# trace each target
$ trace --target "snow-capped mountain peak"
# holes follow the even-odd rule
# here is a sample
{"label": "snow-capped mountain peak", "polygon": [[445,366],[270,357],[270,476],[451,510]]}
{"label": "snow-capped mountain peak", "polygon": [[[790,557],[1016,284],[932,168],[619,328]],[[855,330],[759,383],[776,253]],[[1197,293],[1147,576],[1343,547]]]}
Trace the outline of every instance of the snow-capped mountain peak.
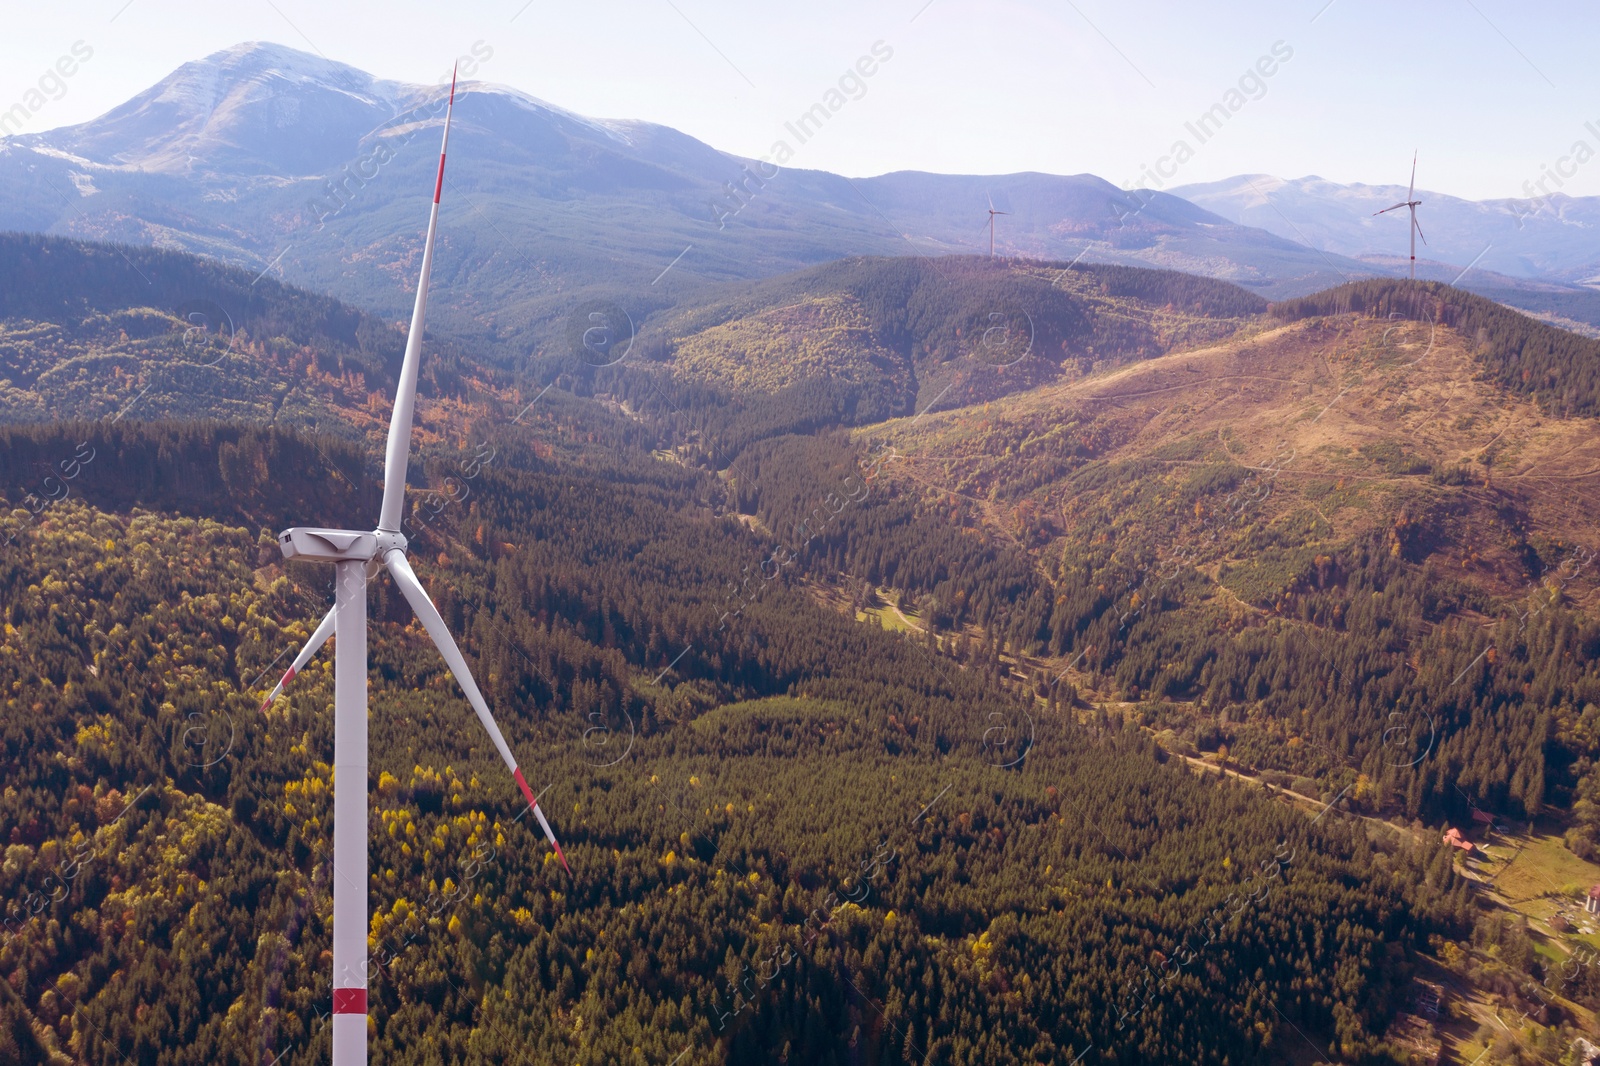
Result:
{"label": "snow-capped mountain peak", "polygon": [[155,85],[98,118],[77,126],[17,138],[20,145],[47,146],[95,163],[156,172],[187,173],[252,164],[269,174],[312,173],[348,153],[352,136],[357,137],[388,119],[421,89],[377,78],[355,68],[272,43],[253,42],[237,45],[183,65]]}

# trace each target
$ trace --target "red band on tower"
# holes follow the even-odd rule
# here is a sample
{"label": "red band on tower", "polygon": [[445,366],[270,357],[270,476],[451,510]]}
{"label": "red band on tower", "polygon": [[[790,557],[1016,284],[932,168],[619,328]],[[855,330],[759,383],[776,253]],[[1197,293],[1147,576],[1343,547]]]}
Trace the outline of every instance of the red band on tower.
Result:
{"label": "red band on tower", "polygon": [[333,1014],[367,1014],[367,990],[363,988],[335,988],[333,992]]}

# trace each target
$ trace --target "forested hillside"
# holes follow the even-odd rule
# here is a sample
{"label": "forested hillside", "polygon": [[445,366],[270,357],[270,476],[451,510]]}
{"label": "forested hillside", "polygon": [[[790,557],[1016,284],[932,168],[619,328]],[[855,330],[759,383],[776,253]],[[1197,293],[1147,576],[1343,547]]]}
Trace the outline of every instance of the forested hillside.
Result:
{"label": "forested hillside", "polygon": [[[0,420],[10,422],[67,419],[220,419],[296,426],[353,438],[382,429],[405,344],[404,330],[331,299],[189,255],[140,247],[92,244],[34,235],[0,233],[0,400]],[[433,344],[422,376],[430,396],[447,402],[471,393],[475,379],[494,374],[480,363],[467,361],[454,341]]]}
{"label": "forested hillside", "polygon": [[[823,548],[865,580],[912,590],[937,630],[977,624],[1026,656],[1070,658],[1093,686],[1137,704],[1145,722],[1215,749],[1223,743],[1244,763],[1346,783],[1359,777],[1367,809],[1458,820],[1477,807],[1523,816],[1572,800],[1570,768],[1593,756],[1585,743],[1561,744],[1588,705],[1600,702],[1600,622],[1585,606],[1595,585],[1594,497],[1556,489],[1591,476],[1600,448],[1589,419],[1548,420],[1499,388],[1510,340],[1485,326],[1478,341],[1429,322],[1393,322],[1380,302],[1377,320],[1338,315],[1038,394],[996,411],[970,409],[867,431],[894,443],[897,462],[883,464],[906,513],[940,507],[947,524],[885,523],[889,511],[844,515]],[[963,526],[1009,539],[1013,561],[975,587],[957,552]],[[744,504],[771,524],[788,519],[785,497],[749,486]],[[789,465],[829,462],[826,441],[770,445]],[[1551,352],[1546,326],[1518,317],[1521,328]],[[1589,355],[1584,339],[1567,337],[1573,359]]]}
{"label": "forested hillside", "polygon": [[638,321],[637,357],[620,367],[621,357],[574,359],[572,351],[553,352],[546,377],[572,389],[612,391],[648,408],[664,383],[641,374],[639,368],[659,369],[677,392],[668,408],[686,411],[701,432],[730,456],[751,440],[781,432],[807,432],[830,425],[867,423],[921,410],[934,402],[947,408],[1014,393],[1061,379],[1230,336],[1250,324],[1267,306],[1260,297],[1228,283],[1171,272],[1098,265],[1019,263],[967,257],[850,259],[751,285],[735,286]]}
{"label": "forested hillside", "polygon": [[[793,439],[765,444],[756,479],[741,484],[741,505],[775,529],[793,513],[788,470],[829,468],[841,447],[886,456],[875,493],[894,505],[843,513],[815,549],[866,584],[915,606],[917,625],[960,654],[973,645],[1042,692],[1066,690],[1080,703],[1079,719],[1134,723],[1170,752],[1401,826],[1497,826],[1474,837],[1466,874],[1489,887],[1479,905],[1506,908],[1503,923],[1543,951],[1497,972],[1451,947],[1436,957],[1461,978],[1539,976],[1571,996],[1594,930],[1571,921],[1575,901],[1597,877],[1600,741],[1600,604],[1597,600],[1600,434],[1584,410],[1595,345],[1442,286],[1358,286],[1273,308],[1281,327],[980,406],[862,429],[850,440]],[[1556,1061],[1548,1027],[1554,1005],[1538,1023],[1505,1038],[1533,1061]],[[968,563],[969,545],[1000,541],[987,570]],[[1487,1045],[1467,1027],[1454,1038],[1460,1053]]]}
{"label": "forested hillside", "polygon": [[[1243,290],[1169,273],[1052,265],[851,261],[651,318],[613,366],[576,351],[492,370],[463,353],[424,388],[406,528],[412,555],[568,850],[570,878],[528,825],[514,786],[401,598],[380,578],[371,601],[373,1055],[389,1062],[917,1063],[1405,1061],[1420,989],[1448,981],[1474,991],[1436,1021],[1488,1050],[1495,1007],[1525,1008],[1508,1053],[1556,1061],[1600,1005],[1594,967],[1566,967],[1589,930],[1555,928],[1600,842],[1600,627],[1591,608],[1593,502],[1578,487],[1600,460],[1589,420],[1561,417],[1489,377],[1494,347],[1444,325],[1346,312],[1273,318]],[[326,568],[283,562],[274,535],[286,523],[370,524],[385,347],[341,344],[307,296],[270,290],[232,346],[209,329],[187,345],[245,351],[314,413],[301,422],[194,391],[182,420],[71,405],[0,433],[0,606],[2,618],[0,1061],[309,1063],[328,1059],[332,673],[327,651],[265,712],[257,705],[330,600]],[[32,351],[41,377],[144,341],[131,385],[184,346],[185,318],[155,299],[142,340],[86,324],[136,312],[135,296],[28,310],[64,333]],[[1516,860],[1458,859],[1440,832],[1480,816],[1490,858],[1520,818],[1553,884],[1523,913]],[[305,359],[280,363],[257,337],[288,335]]]}
{"label": "forested hillside", "polygon": [[[1403,976],[1408,945],[1465,921],[1463,886],[1436,847],[1381,846],[1339,821],[1316,824],[1261,797],[1204,782],[1133,734],[1085,730],[1060,713],[1029,711],[997,680],[813,604],[784,569],[728,618],[726,594],[769,550],[736,524],[697,509],[678,465],[632,487],[544,466],[516,433],[489,430],[496,458],[471,480],[472,496],[437,516],[413,553],[565,837],[576,875],[569,881],[520,819],[514,790],[396,596],[382,585],[373,605],[373,885],[377,1052],[389,1060],[502,1061],[515,1050],[549,1061],[686,1060],[896,1061],[1027,1062],[1089,1054],[1104,1062],[1257,1060],[1291,1023],[1355,1051],[1372,1044]],[[94,507],[91,485],[35,522],[12,511],[6,588],[5,891],[13,906],[1,956],[14,994],[3,1008],[12,1043],[108,1062],[326,1058],[330,676],[325,659],[263,716],[254,707],[276,660],[303,638],[326,596],[324,572],[280,565],[269,529]],[[168,513],[204,503],[222,513],[277,488],[224,475],[143,503]],[[184,429],[121,429],[120,463],[173,451]],[[1030,740],[1000,745],[997,723]]]}

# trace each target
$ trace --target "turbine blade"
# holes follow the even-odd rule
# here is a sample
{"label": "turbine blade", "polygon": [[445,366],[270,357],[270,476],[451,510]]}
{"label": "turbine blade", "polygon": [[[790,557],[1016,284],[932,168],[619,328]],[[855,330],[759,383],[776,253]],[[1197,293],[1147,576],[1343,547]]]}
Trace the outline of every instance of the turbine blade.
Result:
{"label": "turbine blade", "polygon": [[1417,158],[1417,154],[1414,149],[1414,154],[1413,167],[1411,175],[1411,179],[1407,197],[1408,201],[1414,199],[1415,177]]}
{"label": "turbine blade", "polygon": [[412,569],[402,550],[392,548],[385,556],[384,561],[397,585],[440,652],[500,755],[527,799],[547,838],[570,875],[570,869],[554,833],[539,807],[468,668],[465,660],[443,620]]}
{"label": "turbine blade", "polygon": [[330,608],[304,647],[296,657],[282,677],[262,703],[259,709],[263,712],[281,695],[287,685],[304,667],[334,632],[336,609]]}
{"label": "turbine blade", "polygon": [[988,201],[989,208],[992,213],[994,209],[994,207],[992,199],[992,195],[986,194],[986,198]]}
{"label": "turbine blade", "polygon": [[1374,213],[1373,217],[1404,207],[1408,207],[1410,206],[1408,202],[1401,202]]}
{"label": "turbine blade", "polygon": [[1418,221],[1415,216],[1414,210],[1412,213],[1412,225],[1415,226],[1418,236],[1422,238],[1425,245],[1428,243]]}
{"label": "turbine blade", "polygon": [[446,154],[456,81],[453,73],[434,194],[427,230],[418,286],[386,446],[384,470],[384,490],[377,529],[393,532],[399,532],[404,502],[405,486],[426,305],[433,258]]}

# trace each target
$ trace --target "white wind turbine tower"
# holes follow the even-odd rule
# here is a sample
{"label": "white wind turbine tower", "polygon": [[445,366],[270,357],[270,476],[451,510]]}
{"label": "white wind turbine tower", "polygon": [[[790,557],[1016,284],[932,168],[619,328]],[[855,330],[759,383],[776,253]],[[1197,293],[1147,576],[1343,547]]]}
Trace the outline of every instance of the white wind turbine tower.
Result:
{"label": "white wind turbine tower", "polygon": [[1411,233],[1410,246],[1410,276],[1413,281],[1416,276],[1416,257],[1415,252],[1416,238],[1422,235],[1425,246],[1427,243],[1416,217],[1416,208],[1422,201],[1414,198],[1415,176],[1417,157],[1414,151],[1413,167],[1411,181],[1406,200],[1375,213],[1373,217],[1404,207],[1409,209]]}
{"label": "white wind turbine tower", "polygon": [[988,223],[990,242],[989,255],[992,259],[994,255],[994,218],[998,215],[1007,215],[1009,212],[1000,211],[995,209],[992,201],[992,197],[988,197],[989,206],[988,211],[989,218]]}
{"label": "white wind turbine tower", "polygon": [[556,838],[494,720],[457,645],[406,559],[406,539],[400,532],[421,345],[455,84],[453,77],[418,288],[387,440],[382,505],[376,529],[370,532],[303,527],[288,528],[278,536],[284,557],[333,562],[336,570],[336,602],[262,706],[266,708],[331,635],[337,636],[335,664],[333,999],[333,1066],[362,1066],[367,1060],[368,823],[366,585],[385,566],[443,657],[523,793],[565,868],[566,862]]}

